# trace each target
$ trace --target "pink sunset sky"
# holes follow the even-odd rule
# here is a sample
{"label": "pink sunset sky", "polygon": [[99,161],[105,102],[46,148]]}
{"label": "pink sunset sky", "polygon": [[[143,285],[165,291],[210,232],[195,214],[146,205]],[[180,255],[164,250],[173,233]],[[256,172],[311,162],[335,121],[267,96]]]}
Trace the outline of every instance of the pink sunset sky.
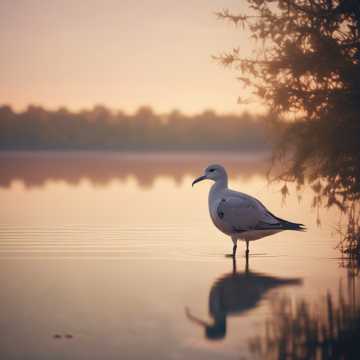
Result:
{"label": "pink sunset sky", "polygon": [[244,54],[250,53],[250,44],[246,33],[233,25],[217,19],[214,13],[226,8],[243,13],[247,10],[246,0],[201,0],[191,1],[165,0],[104,0],[69,1],[65,0],[2,0],[0,4],[1,24],[0,39],[2,47],[0,94],[1,104],[8,104],[21,111],[30,104],[36,104],[52,109],[65,106],[73,110],[92,107],[96,104],[102,104],[111,108],[132,112],[142,105],[148,105],[160,112],[168,112],[175,108],[187,113],[199,112],[209,108],[221,112],[241,112],[245,110],[256,111],[256,104],[242,105],[237,104],[237,98],[245,93],[236,78],[236,72],[226,69],[212,60],[211,56],[236,47]]}

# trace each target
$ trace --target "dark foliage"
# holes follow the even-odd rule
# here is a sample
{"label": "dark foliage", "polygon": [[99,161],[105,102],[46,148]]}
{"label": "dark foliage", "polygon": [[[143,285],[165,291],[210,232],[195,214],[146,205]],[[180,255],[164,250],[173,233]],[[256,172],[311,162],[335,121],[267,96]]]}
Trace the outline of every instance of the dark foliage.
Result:
{"label": "dark foliage", "polygon": [[[283,165],[282,180],[296,180],[300,186],[307,180],[317,188],[317,196],[326,198],[328,206],[336,204],[343,210],[347,210],[352,202],[360,199],[360,0],[247,0],[250,14],[242,15],[233,14],[227,10],[217,13],[219,17],[248,28],[253,38],[258,40],[259,46],[252,59],[242,57],[239,48],[216,57],[224,65],[236,67],[242,74],[241,80],[279,116],[282,135],[275,152],[275,159]],[[319,188],[319,179],[325,180]]]}

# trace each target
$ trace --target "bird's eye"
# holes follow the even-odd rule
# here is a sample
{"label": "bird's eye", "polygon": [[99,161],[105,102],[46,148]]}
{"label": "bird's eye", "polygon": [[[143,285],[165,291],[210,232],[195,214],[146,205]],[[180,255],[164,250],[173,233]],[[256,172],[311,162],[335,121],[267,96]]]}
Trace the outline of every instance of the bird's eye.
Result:
{"label": "bird's eye", "polygon": [[209,172],[214,172],[216,170],[214,169],[210,169]]}

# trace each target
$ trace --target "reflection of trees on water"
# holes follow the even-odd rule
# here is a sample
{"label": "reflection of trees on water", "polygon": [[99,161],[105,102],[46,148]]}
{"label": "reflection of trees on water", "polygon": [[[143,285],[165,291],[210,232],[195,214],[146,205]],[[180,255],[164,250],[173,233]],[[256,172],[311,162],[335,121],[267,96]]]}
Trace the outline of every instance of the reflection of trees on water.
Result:
{"label": "reflection of trees on water", "polygon": [[49,180],[62,181],[75,185],[83,179],[86,179],[97,185],[105,185],[114,179],[124,181],[133,176],[141,187],[150,187],[158,177],[169,177],[179,185],[185,176],[195,177],[209,163],[220,162],[228,168],[232,175],[246,180],[256,175],[265,176],[267,169],[266,154],[250,155],[238,153],[170,153],[155,153],[95,152],[15,152],[13,153],[0,153],[0,167],[1,171],[0,182],[0,187],[9,187],[14,180],[21,180],[27,188],[42,186]]}
{"label": "reflection of trees on water", "polygon": [[346,296],[340,286],[336,304],[333,296],[328,293],[325,299],[321,300],[319,304],[312,304],[304,299],[294,304],[289,297],[275,297],[272,302],[272,315],[265,325],[264,334],[253,338],[249,342],[249,348],[253,355],[260,359],[302,359],[306,360],[317,359],[359,359],[360,347],[360,307],[356,285],[357,278],[351,277],[348,283]]}
{"label": "reflection of trees on water", "polygon": [[358,272],[360,268],[360,202],[353,202],[348,209],[348,216],[347,223],[344,229],[340,228],[339,227],[339,231],[341,238],[339,245],[341,251],[349,257],[343,260],[344,265],[351,270]]}

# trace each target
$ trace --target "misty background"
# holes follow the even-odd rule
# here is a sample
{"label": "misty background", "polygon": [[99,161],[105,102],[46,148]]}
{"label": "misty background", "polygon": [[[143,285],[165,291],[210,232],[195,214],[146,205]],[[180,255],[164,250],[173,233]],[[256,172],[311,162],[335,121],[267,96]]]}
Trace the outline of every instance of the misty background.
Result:
{"label": "misty background", "polygon": [[177,110],[164,114],[155,113],[151,107],[140,107],[134,114],[128,114],[122,111],[112,111],[104,106],[96,106],[92,109],[75,112],[62,108],[52,111],[36,106],[29,106],[25,111],[16,112],[9,106],[0,106],[0,150],[152,150],[179,150],[183,151],[202,150],[230,150],[260,152],[269,150],[271,146],[272,133],[267,125],[269,118],[263,115],[255,115],[245,112],[241,115],[235,114],[218,114],[210,109],[194,115],[187,115]]}

